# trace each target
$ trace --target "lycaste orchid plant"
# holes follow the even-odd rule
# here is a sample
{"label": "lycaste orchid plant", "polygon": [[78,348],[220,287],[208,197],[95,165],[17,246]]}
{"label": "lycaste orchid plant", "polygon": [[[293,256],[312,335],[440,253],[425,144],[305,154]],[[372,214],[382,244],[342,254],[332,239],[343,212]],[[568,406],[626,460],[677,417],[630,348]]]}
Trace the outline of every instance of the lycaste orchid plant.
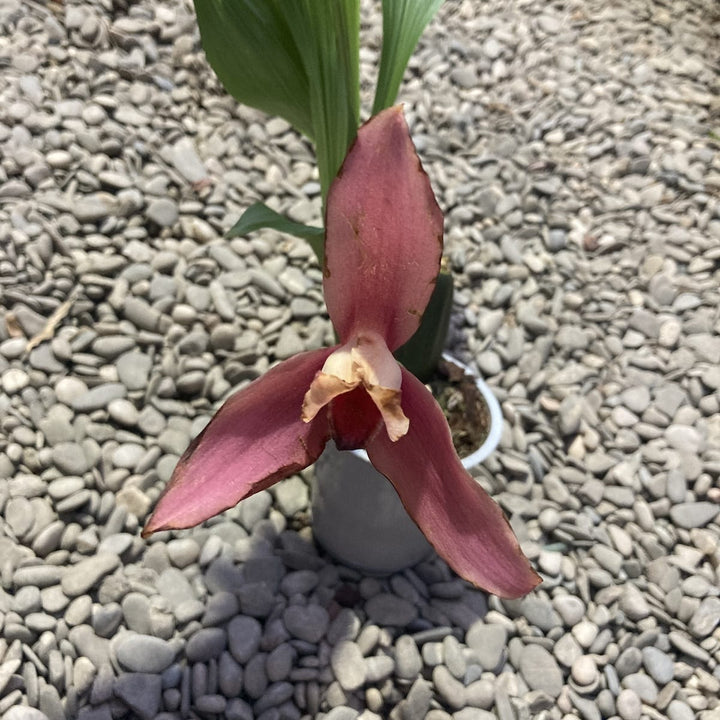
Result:
{"label": "lycaste orchid plant", "polygon": [[392,482],[406,509],[441,556],[460,576],[502,597],[518,597],[530,591],[539,582],[501,509],[465,471],[455,452],[444,415],[426,387],[391,355],[416,331],[437,280],[442,252],[443,218],[414,147],[400,107],[383,110],[363,126],[327,194],[323,287],[328,311],[339,338],[338,346],[302,353],[278,365],[228,399],[181,458],[143,533],[191,527],[314,463],[331,438],[340,449],[364,448],[374,466]]}

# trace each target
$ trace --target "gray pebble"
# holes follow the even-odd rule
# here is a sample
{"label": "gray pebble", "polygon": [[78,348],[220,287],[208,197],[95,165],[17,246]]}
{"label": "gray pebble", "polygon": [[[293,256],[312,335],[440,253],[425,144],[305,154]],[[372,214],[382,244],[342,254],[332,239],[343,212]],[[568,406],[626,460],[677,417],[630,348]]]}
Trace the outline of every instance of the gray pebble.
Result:
{"label": "gray pebble", "polygon": [[312,643],[316,643],[324,636],[329,624],[329,617],[326,610],[320,606],[314,605],[304,606],[292,605],[283,612],[283,620],[289,632],[295,637],[301,640]]}
{"label": "gray pebble", "polygon": [[432,679],[436,689],[445,704],[455,710],[462,708],[465,704],[466,700],[465,695],[465,688],[462,683],[452,676],[450,672],[443,665],[438,665],[433,669]]}
{"label": "gray pebble", "polygon": [[40,710],[36,708],[23,705],[14,705],[8,709],[3,716],[4,720],[50,720],[46,714]]}
{"label": "gray pebble", "polygon": [[146,595],[138,592],[130,592],[122,598],[121,607],[126,625],[131,630],[141,635],[148,634],[150,629],[150,602]]}
{"label": "gray pebble", "polygon": [[559,696],[564,684],[563,676],[553,656],[542,646],[535,644],[531,644],[524,647],[520,657],[519,670],[530,688],[534,690],[541,690],[555,699]]}
{"label": "gray pebble", "polygon": [[696,716],[694,710],[689,705],[682,701],[674,698],[668,705],[666,709],[666,713],[669,720],[693,720]]}
{"label": "gray pebble", "polygon": [[663,686],[672,680],[674,675],[674,661],[670,656],[655,647],[646,647],[642,649],[643,665],[648,673],[659,685]]}
{"label": "gray pebble", "polygon": [[213,695],[207,694],[196,698],[194,704],[195,708],[202,713],[217,714],[221,714],[224,712],[227,705],[227,699],[221,695]]}
{"label": "gray pebble", "polygon": [[46,417],[41,419],[39,423],[40,428],[49,444],[54,445],[64,442],[69,442],[76,439],[76,434],[72,423],[74,415],[71,409],[64,405],[58,404],[52,406],[48,411]]}
{"label": "gray pebble", "polygon": [[224,630],[220,628],[202,628],[193,634],[189,639],[186,646],[186,653],[189,661],[194,662],[206,662],[213,658],[219,657],[226,647],[227,641],[226,635]]}
{"label": "gray pebble", "polygon": [[[318,574],[311,570],[300,570],[286,574],[280,582],[280,591],[289,598],[297,594],[304,595],[308,593],[316,587],[319,581]],[[333,622],[328,632],[328,640],[332,645],[340,639],[342,639],[333,629],[337,622],[343,626],[338,632],[344,634],[347,617],[341,612]],[[359,628],[359,622],[355,616],[358,626],[355,630],[355,636]]]}
{"label": "gray pebble", "polygon": [[175,568],[167,568],[161,572],[157,582],[157,588],[161,595],[167,600],[171,607],[176,607],[184,602],[197,600],[195,593],[190,583],[185,575],[179,570]]}
{"label": "gray pebble", "polygon": [[467,668],[467,663],[464,656],[462,647],[456,638],[449,634],[443,641],[443,653],[445,665],[454,677],[460,679],[464,678]]}
{"label": "gray pebble", "polygon": [[112,462],[115,467],[133,470],[138,464],[142,458],[145,452],[145,447],[136,443],[121,443],[112,454]]}
{"label": "gray pebble", "polygon": [[69,567],[64,574],[61,581],[62,590],[69,597],[75,597],[83,594],[98,584],[101,579],[116,569],[120,564],[119,556],[108,553],[102,553],[81,561]]}
{"label": "gray pebble", "polygon": [[133,672],[148,673],[161,673],[170,666],[176,656],[176,648],[166,641],[155,637],[128,633],[115,644],[115,651],[118,661],[127,669]]}
{"label": "gray pebble", "polygon": [[359,711],[349,707],[343,706],[336,706],[323,716],[323,720],[356,720],[360,715]]}
{"label": "gray pebble", "polygon": [[226,651],[221,654],[218,664],[218,685],[221,692],[228,698],[232,698],[236,697],[240,694],[242,687],[243,673],[242,668],[235,660],[230,653]]}
{"label": "gray pebble", "polygon": [[146,301],[138,297],[128,296],[124,300],[122,308],[125,318],[131,322],[138,328],[152,332],[157,331],[159,327],[161,318],[161,314],[158,309],[152,306]]}
{"label": "gray pebble", "polygon": [[269,709],[280,705],[288,700],[293,696],[294,686],[288,682],[277,682],[270,685],[264,692],[261,698],[258,699],[254,706],[254,710],[260,718],[264,712]]}
{"label": "gray pebble", "polygon": [[240,608],[238,599],[234,594],[226,591],[221,591],[208,598],[202,620],[204,626],[218,625],[229,620],[238,614]]}
{"label": "gray pebble", "polygon": [[172,200],[168,198],[159,198],[151,201],[146,208],[145,213],[147,219],[161,227],[169,227],[175,224],[179,217],[179,210],[177,204]]}
{"label": "gray pebble", "polygon": [[616,700],[616,707],[618,715],[624,720],[639,720],[642,713],[642,707],[641,700],[633,690],[625,689],[621,691]]}
{"label": "gray pebble", "polygon": [[392,625],[400,627],[404,627],[410,624],[417,616],[417,610],[415,606],[407,601],[390,594],[385,593],[381,593],[369,599],[365,605],[365,609],[370,619],[381,626]]}
{"label": "gray pebble", "polygon": [[139,412],[133,403],[125,399],[117,399],[111,401],[108,405],[108,413],[111,419],[123,426],[131,427],[137,424],[139,416]]}
{"label": "gray pebble", "polygon": [[191,621],[200,619],[203,615],[205,608],[204,603],[197,599],[190,599],[179,603],[174,608],[174,615],[177,621],[180,625],[184,625],[191,622]]}
{"label": "gray pebble", "polygon": [[[251,582],[243,584],[236,592],[240,603],[241,611],[245,614],[255,617],[262,618],[267,617],[272,611],[275,605],[275,595],[272,589],[264,582]],[[311,634],[315,631],[312,628],[308,630]]]}
{"label": "gray pebble", "polygon": [[366,677],[365,659],[357,644],[350,641],[340,641],[332,650],[330,660],[333,673],[343,689],[351,692],[358,689],[364,684]]}
{"label": "gray pebble", "polygon": [[10,368],[1,374],[0,381],[0,385],[4,391],[9,395],[13,395],[19,392],[29,384],[29,376],[25,371],[19,368]]}
{"label": "gray pebble", "polygon": [[213,328],[210,334],[209,342],[211,348],[218,350],[233,350],[235,346],[235,342],[238,335],[238,332],[235,326],[229,323],[220,323]]}
{"label": "gray pebble", "polygon": [[110,644],[107,639],[98,637],[89,625],[84,624],[71,628],[68,634],[68,639],[76,649],[79,655],[87,657],[93,664],[98,669],[109,662],[110,654]]}
{"label": "gray pebble", "polygon": [[706,502],[692,502],[675,505],[670,508],[670,516],[673,522],[678,526],[685,529],[700,528],[705,526],[720,514],[720,506],[714,503]]}
{"label": "gray pebble", "polygon": [[636,672],[641,667],[643,658],[641,650],[636,647],[632,646],[622,651],[615,663],[615,668],[620,678],[621,678]]}
{"label": "gray pebble", "polygon": [[275,488],[275,495],[279,510],[287,517],[292,517],[297,513],[307,508],[309,499],[309,490],[307,485],[299,476],[295,475],[278,484]]}
{"label": "gray pebble", "polygon": [[640,620],[648,616],[650,612],[648,603],[640,590],[634,585],[630,583],[626,583],[621,596],[619,604],[621,610],[632,620]]}
{"label": "gray pebble", "polygon": [[622,686],[631,690],[644,702],[653,705],[656,703],[658,695],[658,688],[652,678],[644,673],[634,673],[623,678],[622,682]]}
{"label": "gray pebble", "polygon": [[577,658],[572,662],[571,675],[574,681],[581,686],[590,686],[597,682],[599,675],[595,660],[589,655],[584,655]]}
{"label": "gray pebble", "polygon": [[716,597],[706,597],[701,602],[699,606],[692,616],[688,625],[690,632],[697,638],[703,638],[709,636],[720,623],[720,598]]}
{"label": "gray pebble", "polygon": [[553,605],[562,619],[566,627],[571,627],[575,625],[583,619],[585,611],[585,606],[581,599],[573,595],[560,595],[553,598]]}
{"label": "gray pebble", "polygon": [[266,665],[266,672],[270,682],[278,682],[287,679],[293,667],[296,656],[295,651],[289,643],[282,643],[271,651],[268,655]]}
{"label": "gray pebble", "polygon": [[22,539],[31,529],[34,524],[33,510],[30,502],[27,498],[21,497],[9,499],[5,507],[5,519],[13,532],[17,537]]}
{"label": "gray pebble", "polygon": [[487,680],[481,679],[467,685],[465,689],[465,695],[466,701],[470,706],[487,710],[493,707],[494,699],[494,690],[493,683]]}
{"label": "gray pebble", "polygon": [[177,141],[172,148],[171,153],[171,161],[175,167],[188,182],[196,183],[203,179],[207,176],[207,172],[203,163],[198,155],[191,139],[186,137]]}
{"label": "gray pebble", "polygon": [[117,602],[106,602],[101,606],[93,607],[91,615],[91,625],[96,634],[100,637],[109,638],[114,635],[122,619],[122,610]]}
{"label": "gray pebble", "polygon": [[70,401],[71,407],[77,412],[82,412],[87,413],[106,408],[110,401],[118,398],[122,398],[126,396],[126,389],[121,383],[106,383],[97,386],[81,394],[75,395]]}
{"label": "gray pebble", "polygon": [[294,327],[290,325],[285,325],[280,332],[280,336],[275,347],[275,356],[282,361],[302,352],[305,348],[301,339]]}
{"label": "gray pebble", "polygon": [[92,343],[92,351],[97,355],[105,359],[113,359],[121,354],[130,350],[135,344],[135,340],[131,337],[119,335],[110,335],[108,336],[101,336]]}
{"label": "gray pebble", "polygon": [[115,679],[113,689],[116,696],[125,703],[136,716],[142,720],[153,720],[157,714],[161,703],[162,681],[159,675],[144,673],[129,673],[121,675]]}
{"label": "gray pebble", "polygon": [[72,627],[80,625],[87,622],[91,616],[92,606],[92,599],[87,595],[81,595],[70,602],[67,606],[64,617],[67,624]]}
{"label": "gray pebble", "polygon": [[245,617],[239,616],[231,620],[227,627],[228,647],[233,658],[239,663],[244,665],[257,651],[259,647],[262,634],[262,626],[256,619],[249,617]]}
{"label": "gray pebble", "polygon": [[442,664],[444,660],[443,647],[442,642],[427,642],[422,645],[422,659],[425,664],[431,667],[434,667]]}
{"label": "gray pebble", "polygon": [[521,612],[531,624],[536,626],[545,632],[547,632],[561,625],[561,619],[557,612],[554,610],[550,601],[540,596],[529,595],[521,600],[520,604]]}
{"label": "gray pebble", "polygon": [[149,356],[137,350],[133,350],[125,353],[118,358],[115,365],[121,382],[128,390],[143,390],[147,385],[150,371],[152,366],[152,362]]}
{"label": "gray pebble", "polygon": [[395,644],[395,655],[396,673],[399,678],[410,680],[414,678],[420,673],[423,664],[421,655],[413,638],[407,635],[402,635],[397,640]]}
{"label": "gray pebble", "polygon": [[505,654],[507,645],[507,630],[503,626],[495,624],[486,624],[479,620],[471,626],[466,635],[465,642],[473,650],[484,669],[492,672],[498,668]]}
{"label": "gray pebble", "polygon": [[91,465],[81,445],[70,442],[61,442],[54,446],[52,450],[52,458],[54,463],[60,471],[68,475],[81,475],[90,469]]}
{"label": "gray pebble", "polygon": [[266,690],[269,683],[265,669],[267,657],[266,653],[258,653],[251,658],[245,667],[244,676],[244,685],[247,695],[251,698],[256,700],[262,697]]}
{"label": "gray pebble", "polygon": [[166,419],[158,410],[151,406],[145,406],[140,412],[138,416],[137,423],[140,430],[148,435],[153,436],[158,435],[163,429],[166,423]]}

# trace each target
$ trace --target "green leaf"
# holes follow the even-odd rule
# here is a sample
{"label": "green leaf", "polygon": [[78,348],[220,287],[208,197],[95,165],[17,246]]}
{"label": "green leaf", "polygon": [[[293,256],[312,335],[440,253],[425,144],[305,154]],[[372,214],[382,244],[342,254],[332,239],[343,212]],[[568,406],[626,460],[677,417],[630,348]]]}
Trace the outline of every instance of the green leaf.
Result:
{"label": "green leaf", "polygon": [[313,132],[309,99],[309,79],[304,69],[300,49],[296,46],[292,29],[278,2],[269,0],[194,0],[204,49],[210,64],[229,93],[242,103],[284,118],[300,131],[312,138]]}
{"label": "green leaf", "polygon": [[453,279],[451,274],[440,271],[436,284],[417,331],[408,341],[395,352],[396,359],[400,362],[422,382],[428,382],[432,379],[446,345],[453,300]]}
{"label": "green leaf", "polygon": [[[318,30],[310,46],[305,48],[306,69],[310,82],[310,102],[323,203],[330,185],[336,175],[357,132],[359,123],[360,101],[359,78],[359,31],[360,23],[359,0],[305,0],[305,11],[310,17],[310,25]],[[309,37],[302,36],[307,44]]]}
{"label": "green leaf", "polygon": [[424,29],[442,4],[443,0],[382,0],[383,18],[383,39],[379,72],[374,103],[372,111],[373,115],[394,104],[409,59]]}
{"label": "green leaf", "polygon": [[227,90],[242,103],[284,118],[315,143],[323,199],[356,133],[359,122],[359,0],[194,0],[204,49],[210,63]]}
{"label": "green leaf", "polygon": [[269,228],[296,236],[308,241],[321,262],[324,237],[325,232],[323,228],[305,225],[291,220],[273,210],[263,203],[259,202],[247,208],[236,224],[227,232],[226,237],[231,238],[245,235],[258,229]]}

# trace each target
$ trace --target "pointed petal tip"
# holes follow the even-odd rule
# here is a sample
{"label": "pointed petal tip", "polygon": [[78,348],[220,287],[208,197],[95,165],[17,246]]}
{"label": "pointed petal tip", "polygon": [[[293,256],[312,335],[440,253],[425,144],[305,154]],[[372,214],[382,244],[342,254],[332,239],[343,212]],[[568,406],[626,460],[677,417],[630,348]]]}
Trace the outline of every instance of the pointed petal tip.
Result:
{"label": "pointed petal tip", "polygon": [[415,377],[403,369],[403,405],[410,422],[408,434],[396,443],[391,443],[386,433],[378,433],[365,445],[371,462],[395,487],[406,509],[442,558],[462,577],[483,590],[505,598],[518,598],[531,591],[542,581],[524,554],[508,521],[501,508],[464,469],[455,452],[444,415],[430,393]]}
{"label": "pointed petal tip", "polygon": [[241,500],[308,466],[318,458],[329,436],[329,424],[326,416],[319,415],[313,423],[303,423],[300,417],[303,396],[313,377],[331,350],[326,348],[296,355],[270,370],[263,376],[229,398],[180,459],[170,479],[142,533],[144,538],[157,531],[189,528],[234,506]]}
{"label": "pointed petal tip", "polygon": [[527,595],[539,586],[543,581],[542,577],[533,569],[527,557],[518,549],[519,554],[517,566],[514,570],[516,575],[512,580],[509,575],[505,576],[502,584],[495,587],[489,587],[489,583],[485,580],[482,585],[477,583],[471,578],[464,578],[476,587],[486,592],[489,592],[503,599],[518,599]]}
{"label": "pointed petal tip", "polygon": [[141,538],[146,539],[158,532],[174,529],[184,529],[182,528],[174,528],[169,524],[163,524],[156,519],[156,513],[154,512],[144,526],[141,532]]}

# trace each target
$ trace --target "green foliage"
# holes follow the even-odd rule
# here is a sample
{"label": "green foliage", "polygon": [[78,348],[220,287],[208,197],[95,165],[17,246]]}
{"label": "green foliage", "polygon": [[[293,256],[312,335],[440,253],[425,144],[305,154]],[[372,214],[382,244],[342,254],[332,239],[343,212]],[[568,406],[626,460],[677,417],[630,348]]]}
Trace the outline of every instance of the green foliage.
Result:
{"label": "green foliage", "polygon": [[374,103],[372,111],[373,115],[394,104],[409,59],[424,29],[442,4],[443,0],[382,0],[383,18],[383,39],[379,72]]}
{"label": "green foliage", "polygon": [[435,287],[421,321],[419,328],[411,338],[395,352],[396,359],[400,362],[422,382],[428,382],[432,379],[446,345],[453,300],[453,279],[450,274],[440,271]]}
{"label": "green foliage", "polygon": [[226,237],[231,238],[245,235],[253,231],[263,228],[269,228],[296,236],[308,241],[322,265],[324,236],[325,232],[323,228],[305,225],[291,220],[273,210],[263,203],[257,202],[248,208],[233,227],[227,232]]}
{"label": "green foliage", "polygon": [[355,135],[359,122],[359,0],[194,0],[204,49],[212,67],[229,93],[242,103],[282,117],[315,143],[323,199]]}

